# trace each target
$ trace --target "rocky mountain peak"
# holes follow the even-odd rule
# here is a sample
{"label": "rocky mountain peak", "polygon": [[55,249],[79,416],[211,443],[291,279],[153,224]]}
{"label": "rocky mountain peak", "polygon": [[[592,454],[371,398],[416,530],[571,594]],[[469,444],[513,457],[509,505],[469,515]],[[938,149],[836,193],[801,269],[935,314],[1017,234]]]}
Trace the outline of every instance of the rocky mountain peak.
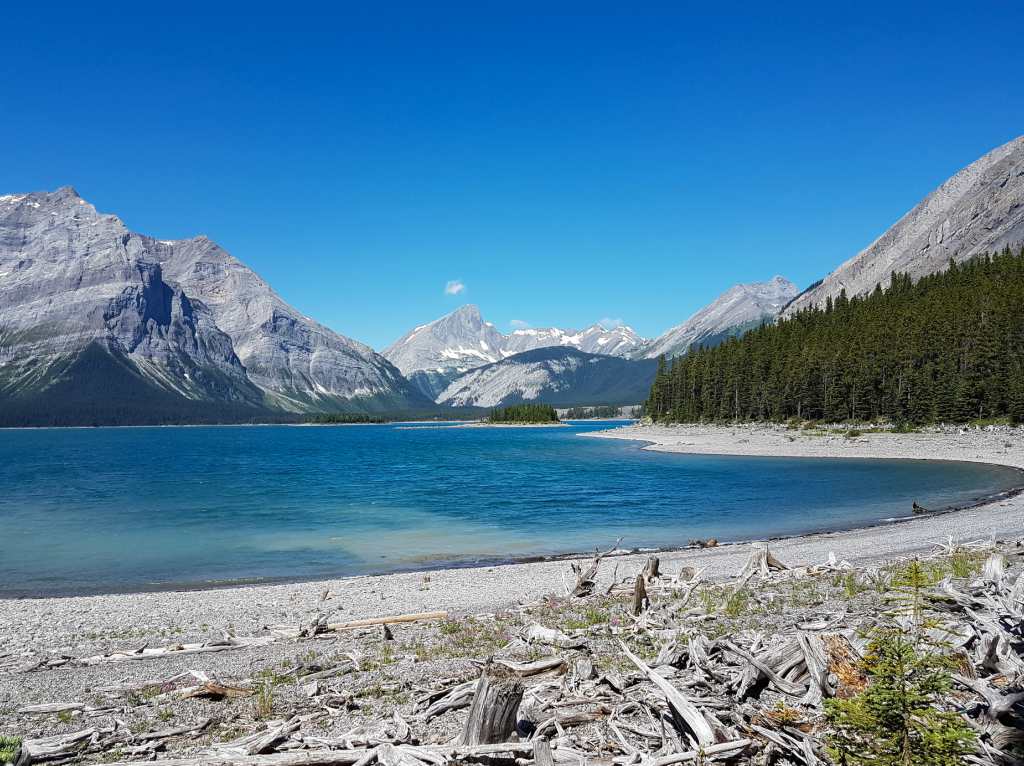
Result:
{"label": "rocky mountain peak", "polygon": [[778,275],[767,281],[737,284],[722,293],[713,302],[691,315],[685,322],[672,328],[642,349],[639,355],[648,358],[655,358],[663,354],[670,357],[686,353],[692,345],[713,345],[732,335],[739,334],[777,316],[783,308],[799,291],[793,283]]}
{"label": "rocky mountain peak", "polygon": [[49,380],[97,345],[118,357],[113,367],[141,386],[149,385],[184,399],[242,400],[255,407],[301,410],[373,405],[379,401],[397,408],[427,404],[390,363],[367,347],[314,322],[283,301],[256,273],[204,236],[166,243],[130,231],[117,216],[99,213],[69,186],[53,192],[0,195],[0,395],[17,390],[26,397],[25,381],[43,391]]}
{"label": "rocky mountain peak", "polygon": [[1024,135],[989,152],[948,179],[867,247],[796,298],[784,312],[788,316],[805,307],[824,304],[827,297],[836,297],[844,288],[850,297],[871,291],[876,284],[887,285],[893,271],[910,274],[914,279],[943,269],[950,259],[962,261],[979,254],[1024,243]]}

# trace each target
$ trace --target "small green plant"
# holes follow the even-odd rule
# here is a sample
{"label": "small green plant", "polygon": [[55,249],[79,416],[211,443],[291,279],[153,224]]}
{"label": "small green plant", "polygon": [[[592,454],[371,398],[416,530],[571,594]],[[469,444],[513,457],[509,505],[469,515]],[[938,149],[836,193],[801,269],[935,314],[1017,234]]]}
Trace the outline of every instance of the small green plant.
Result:
{"label": "small green plant", "polygon": [[869,586],[861,581],[855,573],[850,572],[839,575],[834,583],[837,587],[841,587],[847,599],[852,599],[869,589]]}
{"label": "small green plant", "polygon": [[165,722],[169,721],[174,718],[174,713],[171,709],[167,708],[160,708],[157,712],[157,718],[161,721]]}
{"label": "small green plant", "polygon": [[73,713],[69,710],[61,710],[57,715],[58,720],[62,723],[66,724],[71,722],[73,718]]}
{"label": "small green plant", "polygon": [[737,617],[746,613],[749,609],[751,594],[748,588],[740,588],[733,591],[727,596],[723,609],[723,613],[729,617]]}
{"label": "small green plant", "polygon": [[962,551],[958,551],[951,556],[949,562],[953,576],[961,579],[970,577],[979,573],[982,566],[982,557],[978,554],[974,554]]}
{"label": "small green plant", "polygon": [[462,631],[462,627],[458,621],[450,620],[446,620],[440,623],[439,630],[442,635],[447,635],[449,636],[457,634]]}
{"label": "small green plant", "polygon": [[844,436],[848,439],[852,439],[857,438],[863,436],[863,431],[856,429],[850,429],[845,432]]}
{"label": "small green plant", "polygon": [[18,756],[21,749],[22,742],[21,738],[13,736],[0,735],[0,764],[4,764],[13,763]]}
{"label": "small green plant", "polygon": [[274,707],[274,684],[266,678],[257,682],[254,700],[256,717],[262,719],[268,719],[273,717]]}
{"label": "small green plant", "polygon": [[826,717],[831,727],[828,742],[830,754],[837,763],[847,766],[962,766],[964,757],[974,750],[975,733],[959,715],[938,709],[937,704],[951,687],[950,675],[951,659],[932,647],[921,649],[915,636],[896,627],[878,628],[872,635],[862,667],[869,679],[867,689],[852,698],[826,700]]}

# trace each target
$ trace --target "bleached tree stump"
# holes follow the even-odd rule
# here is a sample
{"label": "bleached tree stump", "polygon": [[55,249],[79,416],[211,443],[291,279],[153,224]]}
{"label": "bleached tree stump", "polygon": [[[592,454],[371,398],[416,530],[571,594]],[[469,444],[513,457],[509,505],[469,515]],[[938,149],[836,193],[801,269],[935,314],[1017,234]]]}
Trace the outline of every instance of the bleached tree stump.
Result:
{"label": "bleached tree stump", "polygon": [[516,674],[508,669],[488,661],[477,684],[460,744],[470,746],[507,742],[516,731],[517,717],[524,689]]}

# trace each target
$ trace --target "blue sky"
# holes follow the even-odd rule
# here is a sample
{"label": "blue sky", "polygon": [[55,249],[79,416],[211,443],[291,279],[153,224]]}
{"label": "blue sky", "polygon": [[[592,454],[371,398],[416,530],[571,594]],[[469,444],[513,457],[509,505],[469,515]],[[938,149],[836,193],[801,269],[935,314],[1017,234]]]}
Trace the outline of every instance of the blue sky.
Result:
{"label": "blue sky", "polygon": [[1024,133],[1024,6],[1020,2],[732,5],[729,13],[711,13],[707,3],[295,4],[264,15],[256,5],[174,4],[151,16],[134,4],[12,4],[4,10],[3,78],[0,82],[0,194],[73,185],[102,211],[118,213],[132,229],[167,239],[206,233],[263,275],[289,302],[344,334],[381,348],[409,329],[471,300],[503,330],[514,320],[540,325],[583,326],[602,318],[621,318],[647,336],[661,333],[737,281],[763,280],[780,272],[803,287],[861,249],[944,179],[991,148]]}

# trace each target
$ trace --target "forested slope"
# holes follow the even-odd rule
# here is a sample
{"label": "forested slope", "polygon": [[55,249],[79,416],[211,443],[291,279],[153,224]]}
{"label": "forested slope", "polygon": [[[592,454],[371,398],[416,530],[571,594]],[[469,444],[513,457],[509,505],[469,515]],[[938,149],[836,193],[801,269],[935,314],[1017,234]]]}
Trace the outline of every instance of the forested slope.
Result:
{"label": "forested slope", "polygon": [[1024,423],[1024,252],[1023,248],[950,264],[948,270],[920,278],[915,284],[906,274],[893,274],[891,285],[863,297],[829,299],[824,306],[805,309],[776,324],[766,325],[714,348],[694,351],[671,364],[661,363],[645,409],[655,420],[679,422],[741,420],[823,419],[828,421],[887,419],[907,423],[964,422],[978,418],[1009,416]]}

